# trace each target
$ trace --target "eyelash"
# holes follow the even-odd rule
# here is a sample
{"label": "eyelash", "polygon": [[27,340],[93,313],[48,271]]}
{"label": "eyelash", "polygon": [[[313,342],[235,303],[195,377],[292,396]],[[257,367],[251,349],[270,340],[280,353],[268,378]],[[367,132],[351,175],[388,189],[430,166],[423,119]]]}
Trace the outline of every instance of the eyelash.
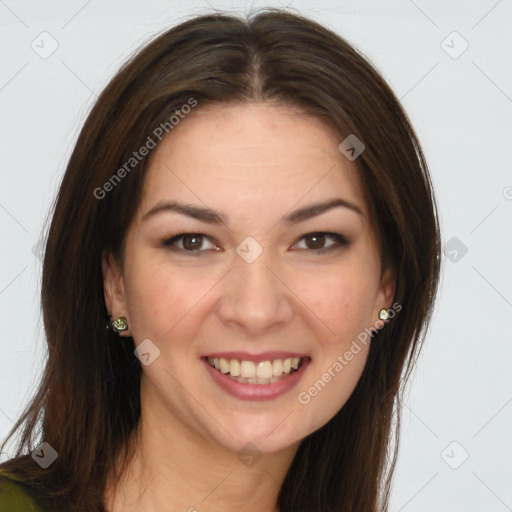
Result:
{"label": "eyelash", "polygon": [[[336,243],[326,248],[318,249],[299,249],[315,252],[321,254],[349,245],[350,243],[344,235],[330,232],[312,232],[304,235],[298,240],[300,241],[308,237],[321,235],[330,238],[332,238]],[[163,241],[162,245],[170,250],[180,252],[185,252],[198,257],[204,250],[199,249],[195,250],[188,250],[176,247],[173,244],[186,236],[192,236],[210,239],[210,237],[202,233],[190,232],[183,232],[175,235]]]}

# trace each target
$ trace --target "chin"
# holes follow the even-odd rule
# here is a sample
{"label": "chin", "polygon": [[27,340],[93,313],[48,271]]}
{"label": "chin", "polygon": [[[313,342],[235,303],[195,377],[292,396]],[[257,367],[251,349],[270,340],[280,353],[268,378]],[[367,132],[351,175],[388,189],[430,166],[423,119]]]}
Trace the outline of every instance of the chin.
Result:
{"label": "chin", "polygon": [[[298,424],[293,424],[286,419],[282,420],[287,417],[281,413],[265,419],[255,417],[251,420],[234,421],[224,425],[229,434],[223,430],[222,438],[216,441],[231,451],[238,453],[244,449],[248,444],[253,445],[260,453],[273,453],[286,449],[292,445],[300,442],[309,432],[300,433]],[[298,418],[297,413],[293,413],[288,417],[296,422]]]}

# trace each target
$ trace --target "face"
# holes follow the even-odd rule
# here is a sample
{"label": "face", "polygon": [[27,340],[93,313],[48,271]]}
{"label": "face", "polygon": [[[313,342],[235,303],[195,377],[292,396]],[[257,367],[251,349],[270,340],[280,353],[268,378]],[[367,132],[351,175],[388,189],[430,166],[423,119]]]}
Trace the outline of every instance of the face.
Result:
{"label": "face", "polygon": [[[171,428],[181,428],[197,438],[235,452],[249,442],[265,453],[287,448],[324,425],[344,406],[362,373],[370,343],[357,342],[359,335],[375,325],[381,308],[391,308],[395,285],[387,272],[382,278],[377,243],[370,224],[357,167],[339,152],[340,135],[319,120],[282,107],[250,104],[242,106],[218,106],[189,114],[153,152],[145,180],[141,205],[127,233],[124,272],[120,272],[112,258],[103,258],[106,305],[113,317],[126,316],[129,327],[121,336],[131,336],[146,354],[141,387],[141,401]],[[308,211],[308,207],[338,201],[333,207]]]}

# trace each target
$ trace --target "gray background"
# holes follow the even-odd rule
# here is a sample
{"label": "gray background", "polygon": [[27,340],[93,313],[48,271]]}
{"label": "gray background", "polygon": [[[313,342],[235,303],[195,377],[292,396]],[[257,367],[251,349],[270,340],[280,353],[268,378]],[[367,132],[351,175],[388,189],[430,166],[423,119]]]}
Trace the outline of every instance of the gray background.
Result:
{"label": "gray background", "polygon": [[44,349],[38,297],[41,272],[38,244],[47,214],[79,130],[97,95],[129,54],[165,28],[183,21],[185,15],[212,12],[212,7],[241,13],[264,6],[290,6],[334,29],[364,52],[376,65],[404,103],[427,154],[439,205],[445,257],[440,295],[430,331],[406,397],[401,435],[401,446],[390,511],[500,512],[512,509],[512,377],[512,271],[510,267],[512,202],[512,67],[512,1],[347,1],[239,2],[215,1],[190,2],[185,9],[178,1],[56,1],[48,2],[0,0],[0,85],[1,133],[0,241],[1,245],[0,285],[1,339],[0,434],[3,438],[33,390],[41,373]]}

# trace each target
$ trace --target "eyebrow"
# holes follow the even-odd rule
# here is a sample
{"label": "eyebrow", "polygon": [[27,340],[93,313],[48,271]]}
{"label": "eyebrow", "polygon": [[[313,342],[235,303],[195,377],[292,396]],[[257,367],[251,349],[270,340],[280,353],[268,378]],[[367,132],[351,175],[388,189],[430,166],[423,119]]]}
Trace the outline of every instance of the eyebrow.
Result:
{"label": "eyebrow", "polygon": [[[214,210],[193,205],[181,203],[176,201],[161,201],[143,215],[142,220],[144,221],[160,213],[167,212],[175,212],[198,220],[210,224],[226,224],[227,221],[224,215]],[[312,204],[294,211],[284,216],[283,219],[289,224],[296,224],[317,216],[336,207],[343,207],[355,212],[363,216],[365,215],[359,206],[341,198],[334,198],[323,202]]]}

